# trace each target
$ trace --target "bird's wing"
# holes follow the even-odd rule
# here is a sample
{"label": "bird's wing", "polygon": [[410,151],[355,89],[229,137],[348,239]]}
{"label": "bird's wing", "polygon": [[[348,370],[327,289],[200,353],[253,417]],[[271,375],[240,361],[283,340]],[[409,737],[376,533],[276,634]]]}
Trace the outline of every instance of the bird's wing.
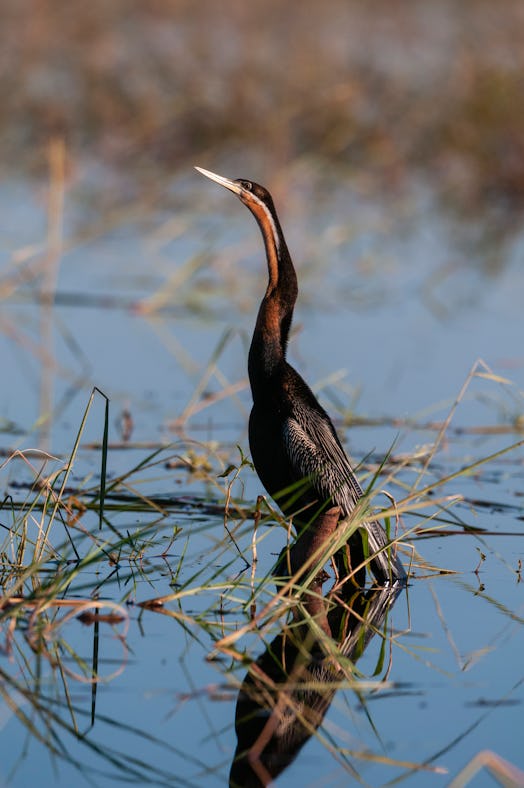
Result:
{"label": "bird's wing", "polygon": [[[339,442],[333,426],[327,416],[310,409],[303,415],[299,409],[295,409],[294,413],[286,420],[284,428],[284,440],[297,482],[308,476],[321,501],[331,500],[333,504],[341,507],[344,516],[349,516],[364,493],[354,473],[349,459]],[[385,531],[377,520],[371,519],[362,524],[367,533],[370,553],[375,555],[372,564],[373,571],[380,581],[387,580],[391,577],[395,580],[404,580],[405,573],[400,560],[393,554],[390,559],[385,549],[388,545],[388,539]]]}
{"label": "bird's wing", "polygon": [[284,438],[288,454],[297,480],[311,476],[312,483],[322,498],[331,498],[333,503],[341,506],[345,515],[350,513],[359,499],[363,496],[363,492],[353,471],[350,461],[340,444],[329,420],[320,413],[308,409],[307,416],[301,419],[301,413],[299,409],[285,421]]}

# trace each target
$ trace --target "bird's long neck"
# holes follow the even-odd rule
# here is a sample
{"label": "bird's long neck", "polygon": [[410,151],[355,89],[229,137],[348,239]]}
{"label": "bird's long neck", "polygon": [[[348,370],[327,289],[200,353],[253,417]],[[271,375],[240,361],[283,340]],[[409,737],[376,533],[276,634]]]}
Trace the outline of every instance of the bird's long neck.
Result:
{"label": "bird's long neck", "polygon": [[261,396],[285,360],[287,343],[298,291],[296,274],[274,206],[261,202],[249,206],[259,225],[264,241],[268,267],[268,283],[266,292],[260,306],[249,353],[248,370],[254,400]]}

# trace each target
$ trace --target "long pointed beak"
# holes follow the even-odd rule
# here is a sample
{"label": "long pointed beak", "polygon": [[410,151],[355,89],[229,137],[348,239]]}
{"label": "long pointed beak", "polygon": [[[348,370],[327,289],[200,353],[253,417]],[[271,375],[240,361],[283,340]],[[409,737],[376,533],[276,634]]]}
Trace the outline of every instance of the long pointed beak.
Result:
{"label": "long pointed beak", "polygon": [[205,176],[216,182],[231,191],[238,195],[240,195],[242,188],[239,184],[229,179],[197,166],[195,166],[195,169]]}

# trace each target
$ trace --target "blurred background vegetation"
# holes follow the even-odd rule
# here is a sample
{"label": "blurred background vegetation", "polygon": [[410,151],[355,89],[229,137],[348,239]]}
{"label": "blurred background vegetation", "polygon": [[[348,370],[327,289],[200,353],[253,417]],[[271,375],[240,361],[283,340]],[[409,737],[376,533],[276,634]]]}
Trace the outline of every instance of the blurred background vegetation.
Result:
{"label": "blurred background vegetation", "polygon": [[495,4],[486,0],[376,0],[372,4],[346,0],[287,2],[280,0],[201,0],[197,3],[186,0],[5,0],[0,5],[1,160],[4,173],[46,169],[45,149],[51,137],[65,138],[73,179],[81,165],[104,165],[81,171],[92,188],[107,187],[107,168],[118,175],[118,189],[152,195],[175,172],[185,171],[192,164],[214,165],[217,160],[246,163],[240,172],[227,170],[231,176],[250,174],[275,185],[290,163],[301,159],[351,175],[360,188],[396,191],[406,188],[406,173],[418,173],[452,207],[474,217],[485,211],[509,229],[524,204],[524,4],[515,0]]}

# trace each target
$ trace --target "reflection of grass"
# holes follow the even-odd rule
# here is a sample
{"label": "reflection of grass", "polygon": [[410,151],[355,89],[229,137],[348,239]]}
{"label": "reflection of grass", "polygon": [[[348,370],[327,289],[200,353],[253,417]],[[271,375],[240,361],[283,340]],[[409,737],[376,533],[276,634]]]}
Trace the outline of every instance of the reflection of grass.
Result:
{"label": "reflection of grass", "polygon": [[[224,676],[230,687],[239,687],[239,675],[299,605],[316,603],[308,588],[333,553],[363,519],[376,491],[377,477],[354,518],[289,578],[275,582],[268,570],[266,540],[277,524],[289,536],[289,524],[272,508],[259,501],[254,510],[237,495],[252,467],[241,451],[239,460],[217,454],[213,448],[182,441],[145,452],[143,459],[115,478],[109,476],[108,412],[106,408],[100,446],[100,479],[79,482],[74,471],[94,397],[93,392],[69,457],[61,462],[44,453],[18,452],[3,467],[23,461],[29,476],[25,496],[19,483],[16,500],[7,496],[1,508],[4,537],[0,550],[3,592],[0,615],[5,651],[11,656],[23,678],[3,669],[3,698],[29,733],[59,757],[75,762],[64,747],[55,744],[64,734],[77,735],[85,716],[72,699],[78,681],[91,685],[92,722],[96,717],[97,685],[125,669],[126,635],[122,628],[129,620],[129,603],[137,601],[141,616],[160,614],[171,619],[188,640],[212,656],[217,667],[224,658],[231,660]],[[466,390],[474,380],[504,388],[508,385],[480,364],[475,367],[438,432],[432,450],[395,461],[393,456],[381,469],[388,487],[401,492],[381,513],[410,567],[411,577],[443,573],[442,567],[432,567],[407,543],[431,533],[446,532],[451,524],[461,533],[470,526],[450,509],[458,498],[457,485],[523,443],[509,446],[444,473],[432,458],[443,443]],[[342,648],[312,620],[322,651],[335,664],[344,666],[343,679],[330,677],[326,691],[340,687],[358,694],[381,690],[398,646],[417,659],[421,653],[404,645],[401,634],[383,631],[379,674],[368,685],[359,679]],[[169,475],[184,468],[199,476],[214,493],[193,501],[154,493],[154,485],[161,484],[167,462]],[[311,732],[350,772],[359,758],[414,772],[423,765],[347,748],[312,728]],[[146,762],[124,762],[126,754],[105,747],[90,735],[82,740],[100,760],[100,766],[110,764],[119,774],[143,775]],[[99,651],[104,631],[111,631],[122,649],[114,673],[103,673]],[[86,657],[85,637],[79,647],[72,625],[75,618],[94,627],[90,657]],[[352,586],[347,580],[336,585],[331,604],[344,606],[343,592]],[[479,594],[520,624],[522,619],[492,597]],[[170,592],[159,588],[158,563],[167,569]],[[198,385],[192,408],[206,395]],[[410,517],[410,530],[399,530],[397,524]],[[31,715],[20,707],[20,697],[31,708]],[[127,524],[133,519],[140,521],[130,530]],[[391,652],[388,660],[383,657],[386,645]]]}

